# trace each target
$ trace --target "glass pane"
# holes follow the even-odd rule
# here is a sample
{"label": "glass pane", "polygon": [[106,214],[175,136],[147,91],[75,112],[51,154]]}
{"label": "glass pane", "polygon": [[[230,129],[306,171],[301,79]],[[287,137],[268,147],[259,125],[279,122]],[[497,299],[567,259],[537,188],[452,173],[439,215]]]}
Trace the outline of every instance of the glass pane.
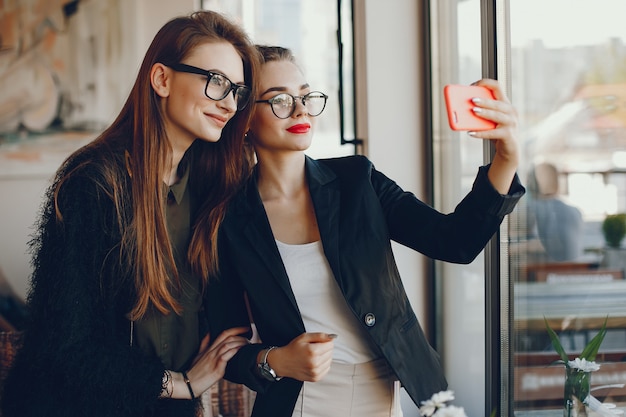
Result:
{"label": "glass pane", "polygon": [[[481,23],[480,0],[439,0],[430,2],[432,29],[431,37],[432,65],[434,184],[435,207],[444,212],[451,212],[470,189],[476,175],[478,167],[483,164],[483,142],[472,138],[465,133],[452,131],[448,124],[443,98],[443,87],[447,84],[469,84],[481,78]],[[484,257],[480,255],[471,265],[459,265],[437,262],[436,267],[438,294],[438,308],[437,327],[440,331],[437,346],[442,356],[450,389],[455,392],[455,403],[462,405],[469,416],[484,416],[485,388],[485,327],[484,323],[485,285]]]}
{"label": "glass pane", "polygon": [[[556,334],[570,360],[577,358],[608,316],[608,330],[596,359],[601,369],[591,373],[591,395],[602,402],[617,404],[618,409],[626,406],[626,285],[625,277],[626,249],[611,249],[606,242],[602,225],[609,215],[626,212],[626,28],[623,18],[626,14],[626,2],[619,0],[574,1],[570,0],[510,0],[512,98],[519,112],[523,157],[520,172],[529,192],[511,219],[510,266],[514,280],[513,395],[515,415],[562,415],[564,395],[565,370],[563,364],[552,364],[558,359],[544,323],[544,317]],[[617,217],[618,228],[624,228],[624,219]]]}
{"label": "glass pane", "polygon": [[[354,146],[340,144],[339,100],[338,93],[339,75],[337,33],[338,28],[337,15],[337,0],[302,1],[298,0],[202,0],[203,9],[215,10],[231,16],[243,26],[254,42],[288,47],[293,51],[313,90],[322,91],[329,96],[328,102],[323,114],[319,117],[314,140],[307,154],[315,158],[338,156],[354,154]],[[350,74],[352,69],[351,50],[351,39],[345,39],[348,49],[344,51],[344,74]],[[343,11],[342,33],[345,38],[351,26],[350,8],[346,6]],[[344,110],[347,116],[351,115],[354,107],[351,98],[352,90],[348,88],[344,101]],[[348,118],[346,129],[351,129],[352,118]],[[343,88],[352,87],[350,83]]]}

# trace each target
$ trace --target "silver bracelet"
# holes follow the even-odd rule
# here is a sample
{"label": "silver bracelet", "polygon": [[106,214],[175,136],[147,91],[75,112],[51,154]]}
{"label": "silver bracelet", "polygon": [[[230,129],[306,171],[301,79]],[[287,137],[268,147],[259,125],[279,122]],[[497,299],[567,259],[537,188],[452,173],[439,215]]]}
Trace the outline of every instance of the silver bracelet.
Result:
{"label": "silver bracelet", "polygon": [[[162,389],[159,397],[162,398],[171,398],[173,394],[173,384],[172,380],[171,373],[169,370],[165,370],[162,380]],[[169,383],[172,382],[171,384]]]}

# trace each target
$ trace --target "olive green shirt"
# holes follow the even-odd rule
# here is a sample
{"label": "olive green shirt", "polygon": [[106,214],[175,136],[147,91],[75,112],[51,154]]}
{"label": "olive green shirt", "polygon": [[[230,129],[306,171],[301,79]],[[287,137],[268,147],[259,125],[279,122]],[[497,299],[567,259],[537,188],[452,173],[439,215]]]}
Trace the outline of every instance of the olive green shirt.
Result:
{"label": "olive green shirt", "polygon": [[166,369],[177,371],[185,370],[196,355],[200,343],[199,317],[202,301],[200,278],[191,272],[187,259],[187,251],[191,236],[191,211],[194,206],[191,193],[188,188],[189,170],[189,164],[185,164],[179,168],[183,171],[180,181],[170,186],[163,184],[166,197],[166,218],[167,228],[179,275],[181,287],[172,289],[182,308],[181,316],[174,313],[164,315],[154,309],[149,310],[147,314],[135,324],[135,335],[138,345],[148,353],[157,355],[162,361]]}

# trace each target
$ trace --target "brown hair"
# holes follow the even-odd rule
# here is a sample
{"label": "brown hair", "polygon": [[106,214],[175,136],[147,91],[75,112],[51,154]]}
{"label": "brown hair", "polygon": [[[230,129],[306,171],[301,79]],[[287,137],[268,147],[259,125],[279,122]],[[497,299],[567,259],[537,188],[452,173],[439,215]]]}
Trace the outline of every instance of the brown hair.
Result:
{"label": "brown hair", "polygon": [[[120,262],[134,277],[137,298],[130,314],[131,319],[140,319],[151,305],[164,314],[170,311],[180,313],[180,306],[171,292],[180,285],[166,226],[162,182],[165,171],[171,164],[172,151],[165,132],[164,120],[158,96],[152,88],[150,81],[150,70],[156,62],[167,66],[181,62],[199,45],[211,42],[227,42],[233,45],[243,61],[245,81],[255,95],[255,76],[258,65],[258,54],[243,30],[218,13],[209,11],[200,11],[187,16],[172,19],[159,30],[148,49],[141,65],[134,85],[125,104],[114,122],[90,146],[123,140],[127,142],[126,161],[131,191],[123,190],[123,184],[116,181],[112,165],[105,180],[110,189],[118,217],[118,225],[121,231]],[[190,185],[203,202],[194,227],[188,255],[193,271],[201,275],[203,284],[218,270],[217,245],[217,231],[224,216],[227,203],[251,169],[252,158],[249,151],[244,145],[244,136],[249,123],[253,106],[249,105],[231,119],[222,131],[221,139],[214,143],[195,141]],[[132,201],[131,216],[123,214],[127,203],[123,197],[129,195]]]}
{"label": "brown hair", "polygon": [[255,45],[256,50],[259,52],[262,65],[263,64],[268,62],[277,61],[287,61],[292,63],[297,64],[295,57],[290,49],[278,46],[259,45]]}
{"label": "brown hair", "polygon": [[556,196],[559,192],[559,176],[557,168],[552,164],[546,162],[537,164],[534,168],[534,174],[536,182],[538,195],[543,196]]}

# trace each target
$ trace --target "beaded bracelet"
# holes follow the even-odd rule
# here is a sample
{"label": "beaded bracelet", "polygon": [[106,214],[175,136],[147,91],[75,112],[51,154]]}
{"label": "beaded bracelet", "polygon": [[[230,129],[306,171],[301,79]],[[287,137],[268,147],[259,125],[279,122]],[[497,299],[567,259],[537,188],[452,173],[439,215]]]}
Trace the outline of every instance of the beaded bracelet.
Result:
{"label": "beaded bracelet", "polygon": [[185,382],[189,391],[191,398],[191,400],[194,400],[196,398],[193,391],[190,380],[189,379],[186,372],[184,371],[183,370],[182,374]]}

